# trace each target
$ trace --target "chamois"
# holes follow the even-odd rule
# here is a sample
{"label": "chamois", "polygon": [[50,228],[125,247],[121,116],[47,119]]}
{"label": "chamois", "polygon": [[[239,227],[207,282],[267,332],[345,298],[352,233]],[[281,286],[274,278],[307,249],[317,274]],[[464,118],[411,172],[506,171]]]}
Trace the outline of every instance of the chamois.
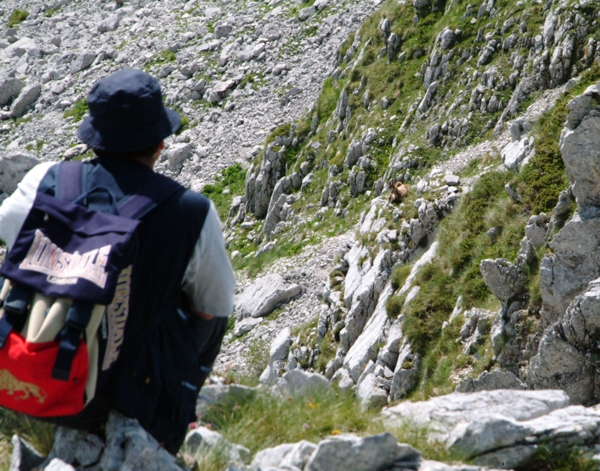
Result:
{"label": "chamois", "polygon": [[410,185],[398,182],[394,182],[390,180],[388,184],[390,190],[389,203],[400,203],[404,197],[408,194],[409,190],[409,186]]}

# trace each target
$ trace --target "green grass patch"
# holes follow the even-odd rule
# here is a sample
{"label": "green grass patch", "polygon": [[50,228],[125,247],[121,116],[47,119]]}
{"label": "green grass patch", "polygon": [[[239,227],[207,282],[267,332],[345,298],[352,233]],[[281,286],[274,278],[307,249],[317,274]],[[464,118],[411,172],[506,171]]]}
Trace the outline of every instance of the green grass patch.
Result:
{"label": "green grass patch", "polygon": [[238,162],[222,171],[215,179],[215,183],[206,185],[202,190],[203,194],[212,200],[216,207],[220,217],[223,221],[227,219],[230,207],[234,196],[243,194],[245,189],[245,184],[246,170]]}
{"label": "green grass patch", "polygon": [[58,8],[51,7],[51,8],[46,9],[44,12],[44,17],[49,18],[53,16],[58,12]]}
{"label": "green grass patch", "polygon": [[159,65],[163,65],[169,63],[176,62],[176,53],[168,49],[166,49],[161,51],[156,54],[145,64],[145,68],[149,68],[153,66]]}
{"label": "green grass patch", "polygon": [[[203,417],[203,421],[222,434],[231,442],[240,444],[250,449],[253,454],[262,449],[279,445],[283,443],[295,443],[301,440],[311,441],[316,444],[329,436],[344,433],[352,433],[365,436],[383,433],[385,429],[384,425],[376,419],[379,412],[372,410],[363,410],[353,396],[324,390],[311,393],[305,396],[285,397],[273,396],[265,392],[250,398],[243,398],[233,395],[227,396],[222,402],[211,407]],[[404,423],[389,431],[398,437],[399,442],[411,445],[423,453],[425,458],[448,462],[458,461],[463,458],[447,450],[442,443],[429,438],[430,431],[425,427],[419,427],[409,423]],[[201,468],[222,471],[223,468]]]}
{"label": "green grass patch", "polygon": [[33,114],[28,114],[28,115],[17,118],[16,117],[13,121],[15,127],[17,127],[21,125],[32,121],[34,117]]}
{"label": "green grass patch", "polygon": [[269,134],[267,138],[265,143],[265,147],[276,140],[279,137],[288,136],[291,131],[291,123],[284,123],[276,128],[276,129]]}
{"label": "green grass patch", "polygon": [[83,98],[76,101],[72,107],[64,112],[63,118],[73,118],[73,122],[76,123],[82,120],[83,116],[87,113],[89,108],[88,105],[87,98]]}
{"label": "green grass patch", "polygon": [[10,15],[8,21],[8,28],[12,28],[16,26],[27,19],[29,15],[29,11],[19,9],[15,9]]}
{"label": "green grass patch", "polygon": [[403,286],[411,271],[413,266],[409,264],[402,264],[395,267],[392,273],[391,278],[392,287],[395,291],[399,289]]}
{"label": "green grass patch", "polygon": [[556,204],[559,193],[567,188],[569,182],[566,173],[559,146],[560,135],[569,112],[566,107],[569,101],[580,94],[590,85],[600,80],[600,67],[597,63],[582,74],[578,85],[568,92],[558,100],[554,108],[542,114],[536,124],[533,131],[535,154],[531,161],[514,180],[519,193],[533,214],[544,212],[550,212]]}
{"label": "green grass patch", "polygon": [[317,100],[316,109],[317,115],[320,122],[326,121],[332,114],[336,107],[342,89],[335,85],[331,77],[328,77],[323,84],[322,90]]}
{"label": "green grass patch", "polygon": [[[456,210],[440,224],[438,256],[418,273],[414,284],[421,287],[420,295],[402,310],[405,320],[404,331],[413,348],[422,358],[421,387],[414,397],[421,399],[453,391],[454,385],[450,379],[453,372],[468,365],[480,372],[490,367],[493,354],[489,340],[485,340],[474,357],[462,355],[462,344],[456,342],[460,329],[460,319],[443,328],[444,322],[448,321],[459,296],[463,296],[464,309],[499,307],[498,302],[484,283],[479,268],[482,259],[503,257],[512,261],[516,256],[529,214],[524,207],[513,202],[505,193],[504,184],[512,177],[509,172],[492,171],[483,175],[475,182],[471,191],[463,196]],[[492,227],[499,227],[500,235],[493,243],[486,233]]]}
{"label": "green grass patch", "polygon": [[240,259],[235,259],[233,265],[236,270],[246,270],[249,277],[254,278],[268,266],[277,260],[281,258],[291,257],[302,253],[303,248],[309,245],[314,245],[322,241],[318,234],[307,235],[293,237],[292,240],[283,241],[273,249],[261,254],[257,257],[253,257]]}
{"label": "green grass patch", "polygon": [[545,446],[540,446],[536,452],[523,466],[516,468],[516,471],[598,471],[600,467],[597,461],[592,460],[583,450],[575,447],[563,448],[555,448],[551,449]]}
{"label": "green grass patch", "polygon": [[0,408],[0,468],[5,469],[9,469],[10,461],[10,455],[12,451],[11,439],[14,434],[17,434],[30,443],[39,451],[44,454],[48,454],[50,451],[54,442],[54,436],[51,424],[38,421],[30,417],[6,409]]}
{"label": "green grass patch", "polygon": [[252,453],[284,443],[294,443],[301,440],[306,440],[316,443],[331,434],[366,431],[374,419],[375,413],[367,411],[362,411],[357,406],[354,398],[347,396],[338,396],[332,392],[321,391],[304,397],[275,397],[265,392],[257,395],[249,400],[241,400],[232,396],[221,404],[211,408],[203,418],[205,422],[212,424],[213,428],[223,434],[230,442],[240,444],[250,449]]}

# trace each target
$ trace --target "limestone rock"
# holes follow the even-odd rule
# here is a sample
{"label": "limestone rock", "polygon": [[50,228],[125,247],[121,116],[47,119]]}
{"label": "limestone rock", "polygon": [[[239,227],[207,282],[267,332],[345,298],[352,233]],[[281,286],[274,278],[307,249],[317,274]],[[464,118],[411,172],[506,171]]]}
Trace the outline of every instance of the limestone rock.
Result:
{"label": "limestone rock", "polygon": [[359,383],[356,394],[362,407],[367,408],[380,408],[386,404],[387,404],[387,400],[388,392],[380,386],[380,385],[374,373],[370,373]]}
{"label": "limestone rock", "polygon": [[68,464],[72,464],[77,463],[81,466],[90,466],[99,462],[106,446],[97,435],[83,431],[75,430],[62,427],[57,427],[55,434],[55,438],[54,445],[44,464],[40,466],[43,470],[54,458],[58,458]]}
{"label": "limestone rock", "polygon": [[353,471],[382,471],[389,468],[393,463],[405,461],[411,463],[419,461],[420,453],[408,445],[398,444],[397,438],[387,432],[382,434],[361,438],[349,435],[341,435],[321,441],[305,467],[305,471],[346,471],[351,462]]}
{"label": "limestone rock", "polygon": [[265,449],[257,452],[252,461],[251,465],[254,469],[259,468],[277,467],[290,452],[295,448],[296,444],[282,444],[275,447]]}
{"label": "limestone rock", "polygon": [[525,235],[531,242],[536,249],[542,246],[546,241],[550,227],[548,218],[546,214],[542,213],[534,216],[532,216],[529,220],[525,229]]}
{"label": "limestone rock", "polygon": [[9,471],[28,471],[35,467],[36,467],[43,463],[45,459],[33,446],[19,436],[15,434],[11,440],[13,448]]}
{"label": "limestone rock", "polygon": [[497,369],[490,372],[483,372],[477,379],[468,378],[462,381],[461,382],[456,389],[457,392],[475,392],[487,390],[510,389],[522,390],[527,389],[527,386],[516,377],[513,373]]}
{"label": "limestone rock", "polygon": [[84,52],[76,57],[71,66],[71,73],[76,73],[81,71],[89,67],[93,63],[95,58],[96,58],[96,54],[89,52]]}
{"label": "limestone rock", "polygon": [[244,401],[253,397],[257,392],[256,388],[236,384],[224,385],[214,384],[216,385],[206,385],[202,387],[197,401],[196,410],[197,413],[201,413],[211,406],[223,401],[228,397],[237,401]]}
{"label": "limestone rock", "polygon": [[277,380],[280,372],[283,368],[283,364],[288,357],[291,344],[290,332],[289,328],[284,328],[277,336],[271,344],[268,363],[267,367],[261,375],[259,379],[260,383],[267,384],[274,384]]}
{"label": "limestone rock", "polygon": [[451,28],[446,27],[439,33],[437,41],[439,41],[439,46],[440,44],[441,49],[446,50],[450,49],[454,44],[456,40],[456,36],[455,32],[450,29]]}
{"label": "limestone rock", "polygon": [[237,461],[243,461],[248,459],[251,454],[249,450],[239,445],[229,443],[221,434],[205,427],[199,427],[187,433],[184,443],[186,447],[186,451],[192,454],[207,452],[210,448],[217,448],[227,454],[230,460]]}
{"label": "limestone rock", "polygon": [[416,425],[422,425],[429,424],[432,431],[438,431],[442,433],[449,433],[459,424],[469,423],[477,419],[498,415],[520,421],[530,420],[548,414],[553,411],[567,407],[570,400],[564,391],[556,390],[525,391],[509,390],[496,390],[471,393],[454,393],[444,396],[439,396],[423,402],[404,402],[392,407],[383,410],[382,415],[385,423],[389,426],[397,425],[405,420],[410,420]]}
{"label": "limestone rock", "polygon": [[[475,461],[479,464],[507,467],[518,467],[535,452],[534,444],[543,444],[547,446],[555,441],[564,445],[568,443],[582,445],[594,443],[597,428],[600,424],[600,412],[580,406],[570,406],[533,419],[521,421],[501,416],[489,416],[476,419],[464,427],[457,427],[452,433],[449,440],[450,448],[470,457],[478,457]],[[523,443],[529,443],[530,449],[526,451],[520,448]],[[486,456],[490,452],[496,452],[491,456]],[[565,431],[572,430],[572,435]]]}
{"label": "limestone rock", "polygon": [[236,323],[235,327],[232,333],[234,336],[238,337],[245,334],[249,332],[253,329],[259,324],[263,321],[263,318],[255,318],[249,317],[243,319]]}
{"label": "limestone rock", "polygon": [[420,363],[420,357],[412,352],[411,345],[406,339],[400,349],[391,384],[390,391],[390,399],[393,401],[401,399],[414,389],[417,384],[419,379]]}
{"label": "limestone rock", "polygon": [[[588,205],[596,205],[600,194],[598,187],[597,175],[600,174],[600,149],[598,145],[598,137],[600,130],[600,118],[590,111],[594,103],[592,97],[599,98],[598,90],[593,90],[594,94],[589,92],[577,98],[568,104],[570,125],[563,130],[560,140],[560,146],[563,160],[570,180],[574,183],[573,190],[577,203],[579,211],[583,211]],[[585,106],[576,106],[576,100],[589,100]]]}
{"label": "limestone rock", "polygon": [[245,288],[243,292],[235,297],[234,309],[238,320],[248,317],[262,317],[268,315],[278,306],[286,303],[302,293],[302,287],[296,284],[287,284],[281,275],[272,274],[261,278]]}
{"label": "limestone rock", "polygon": [[30,37],[24,36],[15,42],[4,49],[3,54],[4,60],[9,59],[15,57],[20,57],[30,51],[39,50],[36,41]]}
{"label": "limestone rock", "polygon": [[66,463],[62,460],[58,458],[55,458],[50,461],[48,465],[44,467],[44,471],[75,471],[74,467]]}
{"label": "limestone rock", "polygon": [[520,140],[511,142],[505,146],[501,153],[502,163],[511,170],[516,171],[518,170],[520,165],[526,157],[531,151],[533,143],[533,138],[524,137]]}
{"label": "limestone rock", "polygon": [[514,265],[505,259],[500,259],[494,260],[486,259],[481,262],[480,269],[482,275],[485,283],[496,297],[502,302],[506,303],[524,292],[527,281],[527,276],[524,268],[524,264],[517,261]]}
{"label": "limestone rock", "polygon": [[102,455],[100,462],[101,469],[108,471],[132,471],[142,469],[149,471],[181,471],[174,457],[158,444],[134,419],[128,418],[112,411],[106,424],[106,449]]}
{"label": "limestone rock", "polygon": [[360,335],[347,353],[344,360],[344,367],[350,374],[354,381],[358,380],[368,362],[376,360],[377,354],[375,345],[379,344],[385,339],[384,330],[388,318],[386,310],[386,303],[393,291],[390,281],[379,296],[374,312],[368,321]]}
{"label": "limestone rock", "polygon": [[24,82],[18,79],[14,78],[8,78],[0,81],[0,106],[3,106],[10,102],[13,99],[18,96],[21,91],[25,86]]}
{"label": "limestone rock", "polygon": [[26,173],[39,163],[39,160],[34,155],[18,152],[0,152],[0,193],[12,194],[16,190],[18,183],[22,180]]}
{"label": "limestone rock", "polygon": [[28,107],[34,103],[37,100],[41,93],[41,85],[35,84],[26,87],[22,89],[19,95],[15,100],[12,105],[10,113],[11,117],[17,118],[23,116],[27,111]]}
{"label": "limestone rock", "polygon": [[186,160],[190,158],[192,154],[192,150],[189,144],[183,143],[176,143],[172,145],[165,151],[164,156],[168,161],[169,168],[174,171],[180,171],[182,165]]}
{"label": "limestone rock", "polygon": [[557,313],[564,313],[573,299],[584,291],[589,282],[600,276],[600,218],[583,218],[577,212],[553,238],[549,245],[553,253],[542,258],[540,270],[542,298],[545,308]]}
{"label": "limestone rock", "polygon": [[331,386],[328,380],[323,376],[316,373],[309,373],[299,369],[295,369],[285,373],[275,386],[276,390],[285,395],[294,396],[310,395],[312,393],[320,391],[327,391],[331,390]]}

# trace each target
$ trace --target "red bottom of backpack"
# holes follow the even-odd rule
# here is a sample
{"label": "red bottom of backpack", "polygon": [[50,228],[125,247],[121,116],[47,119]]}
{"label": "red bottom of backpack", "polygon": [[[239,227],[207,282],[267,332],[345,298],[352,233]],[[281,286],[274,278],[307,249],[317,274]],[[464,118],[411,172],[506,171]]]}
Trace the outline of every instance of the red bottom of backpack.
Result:
{"label": "red bottom of backpack", "polygon": [[84,407],[85,390],[88,372],[88,353],[86,344],[81,339],[72,366],[69,381],[56,380],[51,377],[53,367],[58,354],[59,342],[29,343],[20,335],[12,331],[0,351],[0,406],[30,415],[40,417],[45,417],[73,415],[81,411]]}

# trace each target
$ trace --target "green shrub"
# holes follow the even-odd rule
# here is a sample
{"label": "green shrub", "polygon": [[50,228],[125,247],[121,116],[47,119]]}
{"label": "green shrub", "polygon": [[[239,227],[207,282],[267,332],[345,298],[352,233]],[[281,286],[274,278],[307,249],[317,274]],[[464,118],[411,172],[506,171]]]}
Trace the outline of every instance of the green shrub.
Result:
{"label": "green shrub", "polygon": [[88,107],[87,98],[83,98],[76,101],[71,109],[65,111],[62,117],[67,118],[72,117],[75,124],[80,121],[81,121],[83,117],[88,111]]}
{"label": "green shrub", "polygon": [[567,188],[568,181],[559,146],[560,135],[569,112],[566,107],[569,101],[580,94],[590,85],[597,82],[600,78],[600,65],[596,64],[582,74],[578,84],[557,101],[555,106],[541,115],[533,130],[535,154],[529,163],[513,181],[533,215],[542,212],[550,212],[556,205],[559,193]]}
{"label": "green shrub", "polygon": [[[227,219],[230,207],[234,196],[243,194],[245,190],[245,184],[246,170],[238,163],[226,168],[215,179],[215,183],[206,185],[202,190],[202,193],[213,201],[216,207],[220,217],[223,221]],[[224,191],[228,188],[228,192]]]}
{"label": "green shrub", "polygon": [[270,133],[266,140],[265,145],[266,146],[275,141],[276,138],[282,136],[287,136],[290,134],[291,130],[291,124],[289,123],[284,123],[276,128],[275,130]]}
{"label": "green shrub", "polygon": [[404,284],[410,273],[412,269],[412,265],[407,264],[403,264],[394,268],[392,273],[391,278],[392,287],[395,291],[401,288]]}
{"label": "green shrub", "polygon": [[230,441],[247,447],[254,453],[265,448],[285,443],[294,443],[301,440],[307,440],[316,443],[329,435],[344,432],[362,432],[368,429],[375,415],[372,411],[362,411],[357,405],[354,397],[344,395],[338,396],[330,391],[317,391],[307,396],[301,397],[276,397],[266,393],[261,393],[250,399],[244,400],[232,397],[211,408],[203,418]]}
{"label": "green shrub", "polygon": [[326,121],[331,115],[336,108],[341,91],[338,87],[335,86],[331,77],[328,77],[323,84],[322,90],[317,100],[316,111],[320,122]]}
{"label": "green shrub", "polygon": [[599,467],[598,462],[591,459],[581,449],[575,448],[554,448],[550,449],[544,446],[540,446],[532,457],[528,459],[524,465],[516,468],[516,471],[598,471]]}
{"label": "green shrub", "polygon": [[8,28],[11,28],[26,20],[29,15],[29,12],[25,10],[15,9],[11,14],[9,17],[8,26]]}
{"label": "green shrub", "polygon": [[403,305],[405,301],[405,296],[392,296],[387,299],[386,305],[386,312],[388,316],[393,319],[397,319],[401,312]]}
{"label": "green shrub", "polygon": [[255,339],[242,354],[246,367],[243,372],[237,372],[233,374],[233,381],[252,386],[256,386],[258,383],[258,379],[267,366],[269,358],[269,347],[265,341],[261,339]]}

